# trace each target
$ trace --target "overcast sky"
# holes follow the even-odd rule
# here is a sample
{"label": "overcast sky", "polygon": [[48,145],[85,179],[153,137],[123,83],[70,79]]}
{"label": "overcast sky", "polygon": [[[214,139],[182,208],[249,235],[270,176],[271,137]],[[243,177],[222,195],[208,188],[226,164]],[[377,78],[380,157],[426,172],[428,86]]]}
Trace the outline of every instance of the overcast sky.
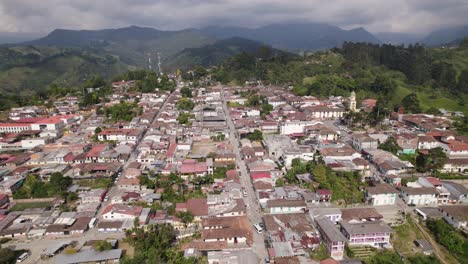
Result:
{"label": "overcast sky", "polygon": [[372,32],[399,32],[425,34],[432,30],[452,26],[468,24],[468,0],[108,0],[0,0],[0,32],[37,32],[46,33],[56,28],[79,29],[95,29],[125,27],[131,25],[147,26],[169,30],[187,28],[197,28],[209,25],[229,25],[255,27],[273,23],[292,22],[321,22],[336,25],[344,28],[363,27]]}

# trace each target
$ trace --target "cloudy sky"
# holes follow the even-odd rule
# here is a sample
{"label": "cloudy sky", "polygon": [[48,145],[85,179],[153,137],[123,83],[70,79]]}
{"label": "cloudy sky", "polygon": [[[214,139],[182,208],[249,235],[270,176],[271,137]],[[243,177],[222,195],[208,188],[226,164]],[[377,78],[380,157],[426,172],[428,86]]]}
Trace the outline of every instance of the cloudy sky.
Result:
{"label": "cloudy sky", "polygon": [[56,28],[85,29],[115,28],[132,25],[149,26],[161,29],[180,29],[189,27],[196,28],[209,25],[228,25],[256,27],[271,23],[290,22],[323,22],[346,28],[350,28],[362,26],[372,32],[399,32],[423,34],[435,29],[468,24],[468,0],[81,0],[0,0],[0,32],[37,32],[46,33]]}

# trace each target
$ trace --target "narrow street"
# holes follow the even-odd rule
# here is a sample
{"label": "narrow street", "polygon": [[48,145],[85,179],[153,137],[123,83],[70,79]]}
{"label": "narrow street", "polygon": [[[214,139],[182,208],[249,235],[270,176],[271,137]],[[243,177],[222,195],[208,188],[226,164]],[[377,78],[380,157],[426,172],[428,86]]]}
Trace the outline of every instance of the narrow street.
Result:
{"label": "narrow street", "polygon": [[[238,133],[230,116],[224,94],[224,88],[221,86],[221,96],[223,103],[223,107],[226,117],[226,121],[230,131],[229,139],[232,146],[233,146],[233,150],[236,155],[236,165],[240,174],[241,185],[247,193],[247,197],[244,197],[244,201],[247,206],[247,216],[252,225],[262,221],[261,209],[258,201],[245,163],[241,156],[240,147],[240,141]],[[260,234],[254,231],[254,239],[252,249],[260,259],[259,263],[262,263],[267,256],[267,252],[264,240],[265,238],[264,233]]]}

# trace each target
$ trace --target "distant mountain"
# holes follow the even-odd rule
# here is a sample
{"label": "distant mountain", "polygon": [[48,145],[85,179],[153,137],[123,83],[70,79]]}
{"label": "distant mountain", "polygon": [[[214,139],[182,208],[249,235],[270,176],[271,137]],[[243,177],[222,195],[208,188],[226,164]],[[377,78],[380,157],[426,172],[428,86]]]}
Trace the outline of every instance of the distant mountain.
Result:
{"label": "distant mountain", "polygon": [[421,38],[421,36],[419,35],[407,33],[387,32],[383,32],[379,33],[375,33],[376,37],[384,43],[392,44],[396,45],[403,44],[409,44],[418,42]]}
{"label": "distant mountain", "polygon": [[33,40],[43,36],[43,34],[39,33],[27,33],[7,32],[0,32],[0,44],[13,44],[20,43]]}
{"label": "distant mountain", "polygon": [[24,43],[25,45],[44,46],[51,46],[65,48],[84,48],[93,50],[97,52],[105,52],[119,57],[120,60],[128,64],[143,67],[147,67],[148,53],[155,62],[156,58],[156,53],[159,52],[162,58],[167,58],[186,48],[195,48],[214,43],[215,39],[204,34],[198,31],[189,29],[177,31],[162,31],[152,28],[132,26],[127,28],[96,30],[74,30],[58,29],[53,31],[45,37]]}
{"label": "distant mountain", "polygon": [[381,43],[377,38],[363,28],[358,28],[350,30],[344,30],[338,27],[326,24],[309,23],[307,24],[274,24],[254,29],[238,27],[219,27],[215,26],[202,28],[200,31],[215,37],[220,38],[240,37],[255,40],[272,46],[276,48],[292,51],[307,50],[317,50],[326,49],[339,46],[345,41],[358,42]]}
{"label": "distant mountain", "polygon": [[438,46],[443,44],[456,42],[468,36],[468,26],[458,26],[460,27],[455,27],[444,29],[438,30],[431,33],[424,38],[420,41],[428,46]]}
{"label": "distant mountain", "polygon": [[[167,59],[169,64],[175,68],[189,69],[197,65],[208,66],[212,66],[220,64],[229,58],[242,52],[253,54],[258,52],[261,47],[265,47],[265,44],[255,41],[238,37],[231,38],[220,40],[213,44],[198,48],[190,48],[182,51]],[[275,49],[270,49],[273,54],[283,53],[285,52]]]}

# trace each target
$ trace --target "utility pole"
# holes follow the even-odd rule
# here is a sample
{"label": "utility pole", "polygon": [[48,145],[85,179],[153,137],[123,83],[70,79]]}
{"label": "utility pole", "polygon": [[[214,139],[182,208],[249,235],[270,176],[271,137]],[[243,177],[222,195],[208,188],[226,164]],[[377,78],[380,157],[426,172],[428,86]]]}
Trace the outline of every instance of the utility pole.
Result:
{"label": "utility pole", "polygon": [[157,52],[158,64],[158,69],[160,74],[162,74],[161,65],[161,61],[160,52]]}
{"label": "utility pole", "polygon": [[148,68],[151,72],[152,68],[151,53],[147,53],[148,61]]}

